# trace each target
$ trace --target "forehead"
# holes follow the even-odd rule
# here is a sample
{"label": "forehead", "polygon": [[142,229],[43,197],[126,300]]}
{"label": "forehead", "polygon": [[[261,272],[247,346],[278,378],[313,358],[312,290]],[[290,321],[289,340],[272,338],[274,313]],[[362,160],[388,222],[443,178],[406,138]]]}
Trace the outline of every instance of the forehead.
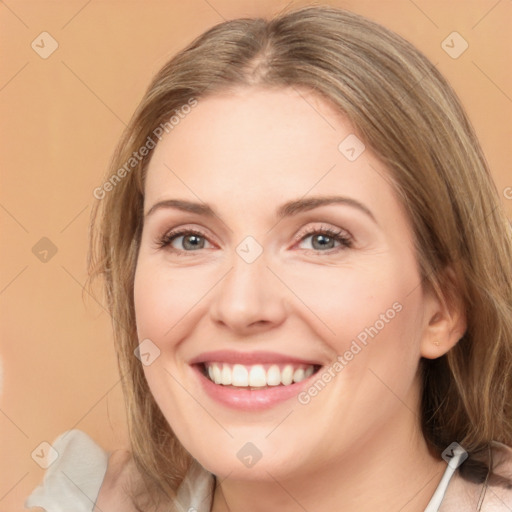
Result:
{"label": "forehead", "polygon": [[310,92],[296,89],[273,89],[245,88],[234,92],[213,95],[198,101],[195,107],[187,111],[157,145],[148,168],[145,189],[145,202],[150,203],[172,196],[203,200],[220,206],[229,201],[237,206],[262,206],[311,193],[326,194],[350,192],[356,199],[365,197],[370,200],[388,186],[384,178],[388,172],[367,148],[355,159],[362,148],[354,129],[344,116],[323,98]]}

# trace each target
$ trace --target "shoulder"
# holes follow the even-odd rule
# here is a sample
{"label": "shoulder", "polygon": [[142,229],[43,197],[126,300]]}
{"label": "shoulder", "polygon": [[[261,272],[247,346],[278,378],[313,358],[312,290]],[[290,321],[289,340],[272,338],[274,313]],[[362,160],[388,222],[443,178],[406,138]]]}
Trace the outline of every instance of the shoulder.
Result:
{"label": "shoulder", "polygon": [[453,475],[438,512],[473,512],[477,511],[484,512],[512,512],[512,448],[492,440],[491,444],[492,460],[492,470],[486,481],[479,478],[463,478],[458,469]]}
{"label": "shoulder", "polygon": [[499,442],[493,441],[492,445],[493,467],[492,474],[489,479],[488,485],[485,491],[485,496],[482,509],[483,512],[499,512],[512,510],[512,448]]}
{"label": "shoulder", "polygon": [[137,474],[131,453],[127,450],[116,450],[110,454],[107,468],[103,482],[101,486],[93,512],[117,512],[121,504],[123,512],[138,512],[132,503],[130,498],[128,492]]}
{"label": "shoulder", "polygon": [[[92,512],[133,512],[140,512],[130,499],[129,492],[141,483],[140,474],[136,468],[132,455],[129,451],[117,450],[111,454],[106,475],[97,500],[96,505]],[[176,509],[182,510],[181,504],[186,503],[190,506],[186,510],[203,511],[210,510],[212,506],[212,499],[215,487],[215,478],[196,461],[193,461],[177,490],[175,495],[171,500],[176,505]],[[159,503],[154,512],[169,512],[169,501]],[[149,510],[146,506],[142,510]]]}

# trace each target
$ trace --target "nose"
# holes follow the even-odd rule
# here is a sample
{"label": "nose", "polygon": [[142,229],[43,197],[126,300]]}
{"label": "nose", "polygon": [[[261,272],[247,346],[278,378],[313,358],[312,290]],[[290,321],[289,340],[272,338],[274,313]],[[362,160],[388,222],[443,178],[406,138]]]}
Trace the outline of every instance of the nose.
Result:
{"label": "nose", "polygon": [[267,266],[267,261],[263,254],[250,264],[234,252],[232,262],[232,267],[221,281],[215,288],[215,294],[210,309],[210,315],[213,321],[217,324],[230,329],[240,335],[249,334],[278,326],[286,319],[286,294],[284,285]]}

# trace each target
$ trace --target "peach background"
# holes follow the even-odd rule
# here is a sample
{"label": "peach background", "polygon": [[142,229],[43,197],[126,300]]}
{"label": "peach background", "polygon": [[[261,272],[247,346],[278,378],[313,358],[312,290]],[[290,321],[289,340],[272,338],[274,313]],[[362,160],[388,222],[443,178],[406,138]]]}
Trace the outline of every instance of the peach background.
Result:
{"label": "peach background", "polygon": [[[43,441],[52,442],[59,433],[71,428],[83,429],[107,450],[114,450],[127,442],[120,384],[115,363],[108,313],[90,298],[82,299],[89,213],[93,202],[93,189],[99,184],[121,130],[130,117],[150,79],[167,58],[207,28],[223,20],[241,16],[269,15],[283,9],[289,2],[265,0],[113,1],[8,1],[0,5],[0,45],[3,49],[0,78],[0,123],[4,149],[0,156],[2,183],[0,194],[0,222],[3,235],[0,283],[1,349],[5,372],[0,408],[0,512],[23,510],[23,501],[44,475],[29,454]],[[363,0],[324,2],[361,13],[398,32],[419,47],[447,77],[461,97],[478,132],[500,192],[511,186],[512,96],[511,56],[512,40],[512,2],[491,0],[467,1],[422,0]],[[469,49],[455,61],[444,52],[440,43],[455,30],[469,42]],[[45,30],[59,42],[58,50],[45,60],[31,49],[32,41]],[[35,257],[31,248],[44,236],[57,247],[57,253],[45,264]],[[506,211],[512,218],[512,200],[501,194]],[[298,7],[310,2],[290,2]]]}

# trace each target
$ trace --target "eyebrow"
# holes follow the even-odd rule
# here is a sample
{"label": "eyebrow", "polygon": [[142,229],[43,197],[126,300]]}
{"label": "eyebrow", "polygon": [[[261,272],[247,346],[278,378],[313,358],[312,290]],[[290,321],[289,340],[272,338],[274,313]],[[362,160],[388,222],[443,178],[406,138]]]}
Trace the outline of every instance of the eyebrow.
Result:
{"label": "eyebrow", "polygon": [[[352,198],[340,196],[314,196],[316,197],[303,198],[289,201],[280,206],[276,211],[276,217],[280,219],[291,216],[323,206],[334,204],[341,204],[350,206],[359,210],[365,214],[378,224],[374,215],[365,205]],[[208,217],[216,217],[214,210],[208,204],[179,199],[168,199],[156,203],[151,207],[145,215],[146,218],[158,210],[171,208]]]}

